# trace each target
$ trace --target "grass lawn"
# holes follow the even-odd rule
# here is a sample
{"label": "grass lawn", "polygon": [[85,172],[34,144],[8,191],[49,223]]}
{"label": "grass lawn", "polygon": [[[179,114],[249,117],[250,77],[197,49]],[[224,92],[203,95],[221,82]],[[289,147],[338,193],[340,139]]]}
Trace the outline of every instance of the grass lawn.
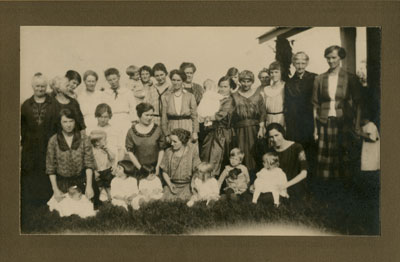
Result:
{"label": "grass lawn", "polygon": [[[113,206],[109,203],[104,203],[100,208],[98,214],[94,217],[82,219],[75,215],[61,218],[56,211],[50,212],[47,206],[35,207],[25,207],[21,209],[21,233],[26,234],[200,234],[236,234],[254,234],[262,225],[281,225],[300,226],[314,230],[314,233],[307,231],[306,235],[312,235],[317,232],[321,232],[321,235],[328,234],[363,235],[379,235],[379,204],[378,197],[342,190],[342,192],[333,192],[324,200],[318,200],[311,195],[309,201],[301,206],[290,203],[283,203],[279,208],[275,208],[268,196],[260,197],[257,205],[251,204],[251,195],[246,195],[236,201],[219,201],[210,207],[201,202],[190,208],[183,202],[154,202],[143,206],[137,211],[131,210],[127,211],[120,207]],[[274,235],[271,231],[265,230],[266,234]],[[248,230],[238,230],[243,225]]]}

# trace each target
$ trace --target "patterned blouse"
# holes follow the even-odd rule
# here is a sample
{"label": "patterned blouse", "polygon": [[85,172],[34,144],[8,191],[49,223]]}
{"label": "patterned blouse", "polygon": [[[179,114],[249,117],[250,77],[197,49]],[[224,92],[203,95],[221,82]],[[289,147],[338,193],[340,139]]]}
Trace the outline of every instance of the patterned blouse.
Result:
{"label": "patterned blouse", "polygon": [[60,132],[50,138],[48,145],[46,160],[46,174],[51,175],[59,175],[63,177],[70,177],[79,176],[83,169],[95,169],[95,164],[92,147],[88,137],[77,132],[74,134],[71,147],[68,146],[63,134]]}

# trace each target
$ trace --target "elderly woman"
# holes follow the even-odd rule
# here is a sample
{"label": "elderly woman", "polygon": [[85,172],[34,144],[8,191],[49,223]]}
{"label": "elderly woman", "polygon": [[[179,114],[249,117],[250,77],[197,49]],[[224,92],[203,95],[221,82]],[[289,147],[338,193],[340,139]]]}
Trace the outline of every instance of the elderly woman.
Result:
{"label": "elderly woman", "polygon": [[263,87],[262,93],[265,103],[267,115],[266,118],[266,125],[273,123],[278,123],[283,126],[285,125],[284,118],[284,97],[285,83],[282,79],[282,67],[279,62],[275,61],[276,62],[271,63],[269,67],[270,80],[270,84],[264,88]]}
{"label": "elderly woman", "polygon": [[157,82],[153,85],[157,93],[158,102],[154,107],[154,114],[155,124],[156,122],[159,126],[161,122],[161,117],[163,109],[162,108],[162,97],[166,94],[167,94],[169,90],[170,84],[167,80],[168,71],[163,63],[158,63],[153,66],[152,70],[155,78]]}
{"label": "elderly woman", "polygon": [[231,120],[234,107],[233,100],[230,94],[231,87],[235,85],[232,79],[224,75],[218,82],[218,93],[224,97],[220,101],[220,108],[210,120],[212,121],[212,125],[206,136],[202,145],[201,156],[202,161],[208,162],[213,165],[213,175],[217,176],[220,174],[221,166],[229,163],[229,155],[232,144],[233,131],[231,127]]}
{"label": "elderly woman", "polygon": [[325,50],[324,55],[329,66],[329,70],[315,78],[312,98],[314,119],[314,138],[318,140],[317,175],[323,179],[330,178],[336,178],[342,175],[348,178],[352,132],[359,133],[360,127],[360,115],[361,85],[356,76],[347,72],[340,67],[341,61],[346,55],[345,49],[338,46],[330,46]]}
{"label": "elderly woman", "polygon": [[167,185],[164,188],[164,194],[163,198],[166,200],[189,200],[192,194],[190,188],[190,184],[193,172],[200,162],[197,146],[189,142],[191,136],[189,131],[181,128],[173,129],[170,137],[171,141],[171,147],[166,150],[162,160],[161,167],[163,171],[163,177]]}
{"label": "elderly woman", "polygon": [[92,127],[96,125],[95,112],[96,106],[101,103],[102,99],[102,95],[100,91],[96,90],[96,86],[98,79],[97,73],[91,70],[87,70],[83,76],[83,80],[85,85],[85,89],[78,93],[77,101],[79,102],[80,106],[84,119],[85,123],[88,127]]}
{"label": "elderly woman", "polygon": [[68,79],[68,91],[67,95],[74,99],[77,99],[77,95],[75,92],[76,88],[81,84],[82,78],[81,80],[81,75],[76,71],[72,70],[68,70],[66,73],[65,77]]}
{"label": "elderly woman", "polygon": [[186,78],[184,81],[183,85],[184,89],[193,94],[195,98],[197,106],[200,102],[201,101],[204,91],[203,87],[201,85],[192,82],[193,80],[194,74],[197,70],[195,65],[193,63],[189,62],[183,62],[180,66],[180,70],[184,72],[186,76]]}
{"label": "elderly woman", "polygon": [[197,106],[195,98],[192,94],[183,89],[183,82],[186,81],[186,75],[183,71],[177,70],[172,70],[170,73],[170,77],[172,85],[171,91],[166,94],[162,98],[163,109],[162,114],[162,130],[169,143],[171,141],[169,137],[173,129],[178,128],[182,128],[190,132],[193,143],[197,141],[198,137],[199,126],[197,114]]}
{"label": "elderly woman", "polygon": [[[86,125],[84,121],[83,115],[81,111],[79,103],[68,95],[69,89],[69,80],[65,77],[58,76],[50,81],[50,86],[53,90],[55,95],[54,99],[55,111],[54,110],[55,118],[53,119],[57,119],[61,110],[67,108],[74,112],[74,114],[76,117],[76,121],[75,125],[77,130],[84,132],[86,128]],[[53,134],[57,132],[58,126],[59,125],[58,121],[54,121],[53,126],[54,126],[54,130]]]}
{"label": "elderly woman", "polygon": [[91,144],[87,136],[79,132],[76,125],[77,121],[77,117],[73,111],[67,108],[60,111],[59,120],[59,129],[56,135],[51,137],[48,144],[46,160],[46,172],[49,176],[53,192],[54,197],[58,202],[61,201],[68,189],[73,186],[77,186],[89,199],[94,198],[95,209],[99,203],[98,199],[99,193],[93,177],[93,169],[95,168],[93,152]]}
{"label": "elderly woman", "polygon": [[156,174],[159,174],[159,169],[164,152],[165,144],[165,140],[160,127],[153,122],[154,107],[150,104],[146,103],[141,103],[136,108],[139,119],[138,122],[133,123],[126,136],[126,149],[132,162],[139,171],[143,165],[151,165],[156,167]]}
{"label": "elderly woman", "polygon": [[51,197],[51,186],[45,172],[46,166],[46,153],[48,140],[54,133],[54,129],[53,125],[55,116],[53,112],[54,108],[54,103],[53,98],[46,93],[48,83],[46,77],[41,73],[36,73],[32,78],[32,82],[33,96],[25,101],[21,107],[21,179],[22,203],[38,205],[43,204]]}
{"label": "elderly woman", "polygon": [[239,74],[239,80],[241,85],[239,91],[232,95],[235,107],[232,117],[232,122],[236,135],[238,146],[245,154],[244,161],[245,166],[248,168],[251,180],[253,181],[257,167],[256,162],[261,158],[260,153],[256,146],[257,142],[257,138],[262,139],[265,133],[265,122],[266,108],[259,89],[251,88],[254,82],[254,75],[251,71],[245,70]]}
{"label": "elderly woman", "polygon": [[285,131],[282,125],[277,123],[273,123],[267,126],[267,135],[272,144],[271,150],[277,154],[279,158],[279,166],[286,175],[288,182],[280,189],[286,189],[290,197],[290,200],[298,201],[302,201],[307,195],[305,180],[304,180],[307,176],[307,163],[305,153],[301,145],[295,142],[291,141],[285,139]]}
{"label": "elderly woman", "polygon": [[296,70],[294,75],[287,82],[284,96],[286,131],[286,136],[289,140],[301,143],[305,151],[307,159],[310,166],[310,173],[313,172],[314,161],[316,153],[315,143],[313,137],[314,126],[313,113],[313,106],[311,102],[312,98],[314,80],[317,74],[306,71],[306,68],[309,62],[309,58],[307,54],[303,52],[298,52],[292,56],[292,63]]}

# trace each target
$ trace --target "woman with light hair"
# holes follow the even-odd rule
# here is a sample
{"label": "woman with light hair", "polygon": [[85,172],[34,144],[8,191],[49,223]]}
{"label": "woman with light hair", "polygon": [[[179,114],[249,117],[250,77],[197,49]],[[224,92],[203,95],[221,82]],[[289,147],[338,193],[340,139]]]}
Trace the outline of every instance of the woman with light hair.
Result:
{"label": "woman with light hair", "polygon": [[51,189],[50,182],[45,173],[46,165],[46,151],[49,138],[54,134],[54,128],[53,123],[55,122],[54,107],[55,103],[50,95],[46,93],[48,82],[45,76],[41,73],[36,73],[32,78],[32,83],[33,95],[22,104],[21,109],[21,194],[22,206],[31,205],[38,205],[45,204],[47,200],[51,197]]}
{"label": "woman with light hair", "polygon": [[[67,108],[74,112],[77,118],[76,129],[84,133],[86,128],[82,112],[81,111],[79,103],[74,99],[68,96],[69,88],[69,81],[67,77],[57,76],[50,81],[50,86],[55,94],[54,98],[55,110],[54,112],[55,116],[58,116],[61,110]],[[58,131],[58,123],[56,120],[54,123],[54,130],[53,134]]]}
{"label": "woman with light hair", "polygon": [[259,89],[255,88],[251,88],[254,82],[254,75],[251,71],[245,70],[239,74],[240,87],[239,91],[233,94],[232,95],[235,107],[232,116],[232,122],[236,135],[238,146],[243,152],[245,156],[243,163],[249,170],[251,181],[254,181],[257,166],[256,162],[259,161],[261,156],[257,148],[257,138],[262,139],[265,133],[265,122],[266,108]]}
{"label": "woman with light hair", "polygon": [[292,63],[296,70],[293,76],[287,81],[284,99],[285,109],[286,137],[290,140],[299,143],[303,146],[311,172],[313,171],[315,155],[316,155],[316,149],[313,137],[314,126],[313,113],[313,106],[311,102],[313,89],[313,85],[316,74],[306,71],[309,61],[308,55],[304,52],[298,52],[292,56]]}

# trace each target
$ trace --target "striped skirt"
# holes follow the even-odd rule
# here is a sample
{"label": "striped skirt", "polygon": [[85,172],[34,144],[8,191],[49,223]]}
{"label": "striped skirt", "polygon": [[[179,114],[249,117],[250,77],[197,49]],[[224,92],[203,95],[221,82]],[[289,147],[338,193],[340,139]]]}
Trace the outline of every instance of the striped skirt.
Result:
{"label": "striped skirt", "polygon": [[319,130],[318,153],[317,159],[318,163],[317,175],[325,178],[332,177],[336,178],[344,174],[344,167],[347,166],[348,158],[348,133],[344,127],[343,122],[334,117],[330,117],[326,124],[319,123]]}

